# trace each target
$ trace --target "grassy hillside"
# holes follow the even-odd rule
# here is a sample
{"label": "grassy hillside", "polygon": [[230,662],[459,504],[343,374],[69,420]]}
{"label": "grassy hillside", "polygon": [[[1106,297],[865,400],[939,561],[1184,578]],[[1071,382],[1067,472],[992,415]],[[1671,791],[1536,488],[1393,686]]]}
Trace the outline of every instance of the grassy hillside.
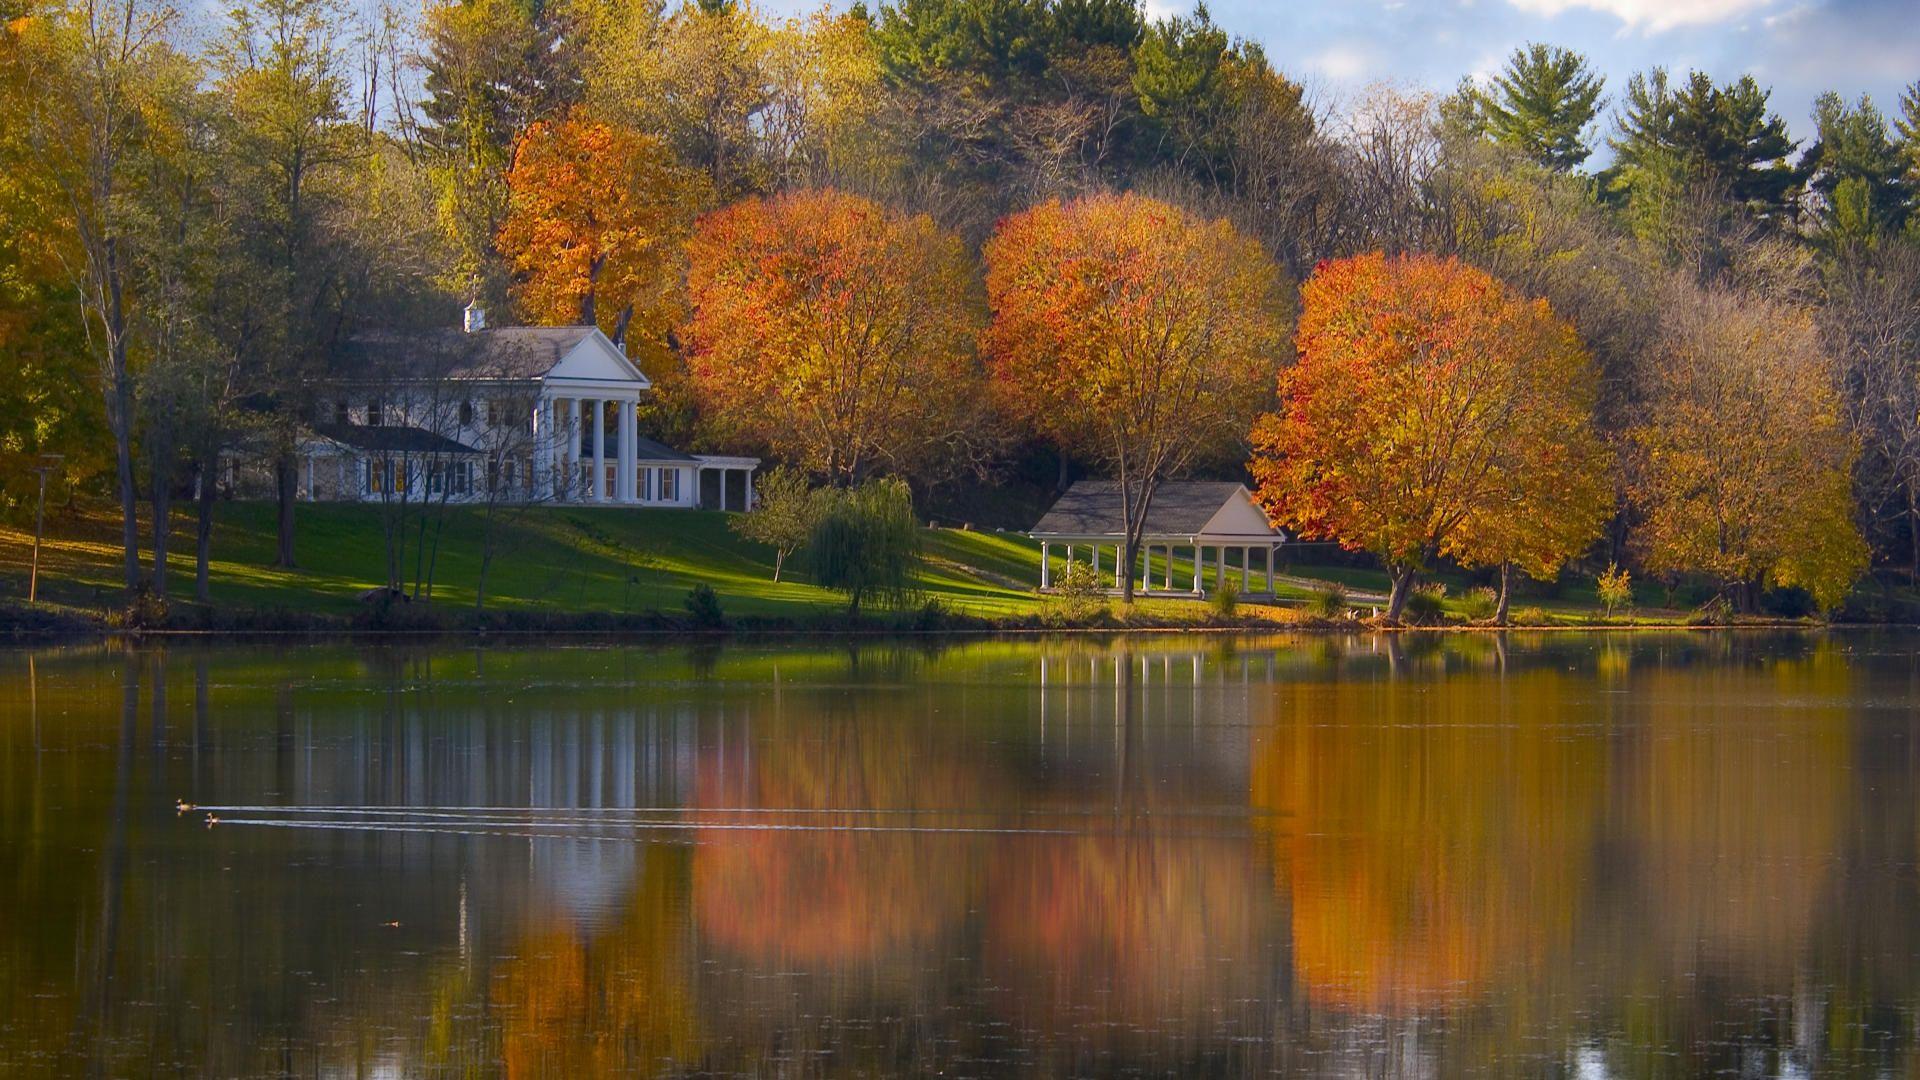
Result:
{"label": "grassy hillside", "polygon": [[[506,512],[494,525],[496,553],[487,583],[489,612],[642,616],[654,612],[681,614],[688,591],[701,582],[713,587],[727,616],[814,622],[844,610],[844,598],[810,584],[801,560],[790,560],[783,582],[772,582],[773,552],[734,536],[725,513],[670,510],[545,507]],[[378,506],[307,504],[298,509],[297,570],[274,567],[274,507],[263,502],[220,505],[212,569],[213,609],[224,614],[273,614],[350,618],[368,610],[362,595],[383,581],[388,539]],[[1036,595],[1039,545],[1018,534],[940,528],[928,530],[921,596],[959,614],[1000,619],[1035,615],[1047,603]],[[98,614],[123,605],[117,525],[109,507],[50,512],[40,595],[51,606]],[[407,527],[401,576],[410,586],[431,559],[433,606],[464,619],[473,609],[486,519],[480,509],[451,508],[428,518],[424,537],[415,519]],[[1282,601],[1303,598],[1322,581],[1340,581],[1363,613],[1388,582],[1377,569],[1312,565],[1302,547],[1283,566]],[[0,603],[17,604],[25,595],[32,534],[16,525],[0,525]],[[1589,584],[1515,602],[1540,608],[1549,622],[1593,621],[1596,605]],[[192,522],[184,516],[177,521],[170,564],[177,613],[192,590]],[[1190,600],[1152,600],[1137,606],[1135,618],[1164,623],[1203,619],[1208,609]],[[1458,617],[1469,581],[1450,577],[1448,608]],[[1679,621],[1684,613],[1646,609],[1637,615],[1656,621]],[[1175,562],[1174,581],[1191,581],[1191,564]],[[1285,618],[1279,608],[1248,611],[1252,615]],[[1166,574],[1163,561],[1155,559],[1154,580]],[[1055,548],[1055,574],[1065,568]]]}
{"label": "grassy hillside", "polygon": [[[488,606],[496,609],[623,613],[680,610],[687,591],[703,581],[715,589],[729,614],[783,616],[830,612],[844,606],[839,596],[813,586],[791,561],[782,583],[772,582],[772,551],[736,538],[721,512],[549,507],[506,515],[494,525],[496,553],[487,580]],[[363,608],[360,596],[383,581],[389,539],[377,506],[302,505],[298,515],[297,570],[274,568],[274,507],[256,502],[221,505],[210,577],[215,607],[348,615]],[[993,616],[1033,610],[1038,547],[1020,536],[941,529],[927,532],[928,568],[920,584],[926,595],[962,612]],[[117,602],[121,577],[116,529],[105,514],[52,515],[43,556],[42,597],[57,604],[100,610]],[[451,507],[420,532],[416,520],[406,530],[402,576],[409,584],[432,559],[432,600],[442,607],[472,608],[478,583],[485,523],[481,510]],[[24,595],[32,535],[16,527],[0,527],[0,588],[12,599]],[[193,569],[191,522],[178,521],[170,564],[174,595],[190,595]]]}

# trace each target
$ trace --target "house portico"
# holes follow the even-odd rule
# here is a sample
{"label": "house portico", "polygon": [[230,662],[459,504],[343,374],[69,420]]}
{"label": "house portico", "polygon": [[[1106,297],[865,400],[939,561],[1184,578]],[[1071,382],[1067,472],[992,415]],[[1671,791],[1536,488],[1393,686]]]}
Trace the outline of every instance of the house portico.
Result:
{"label": "house portico", "polygon": [[[311,433],[299,447],[302,498],[380,502],[417,496],[453,502],[503,501],[692,508],[710,504],[702,498],[703,478],[716,474],[722,478],[716,509],[750,509],[757,458],[687,454],[640,435],[639,408],[653,388],[650,379],[595,326],[487,328],[475,307],[464,330],[422,335],[369,335],[349,343],[339,377],[317,388]],[[249,455],[242,450],[228,456],[228,484],[237,489]],[[741,476],[739,498],[727,499],[730,476]]]}

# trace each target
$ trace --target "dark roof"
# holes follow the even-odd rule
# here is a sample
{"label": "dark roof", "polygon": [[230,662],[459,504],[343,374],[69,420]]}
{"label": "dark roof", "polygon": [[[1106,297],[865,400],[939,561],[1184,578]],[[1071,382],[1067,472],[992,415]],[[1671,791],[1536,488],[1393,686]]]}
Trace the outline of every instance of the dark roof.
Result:
{"label": "dark roof", "polygon": [[[1030,532],[1037,535],[1088,536],[1123,535],[1126,528],[1119,483],[1111,481],[1078,481],[1066,490]],[[1142,533],[1146,536],[1188,536],[1200,533],[1209,521],[1243,486],[1236,482],[1166,482],[1157,486]]]}
{"label": "dark roof", "polygon": [[319,425],[314,428],[316,434],[359,450],[380,453],[475,454],[480,452],[457,441],[421,428],[405,426]]}
{"label": "dark roof", "polygon": [[691,462],[699,460],[693,456],[674,449],[664,444],[648,438],[637,436],[635,440],[636,459],[644,461],[662,461]]}
{"label": "dark roof", "polygon": [[370,379],[443,378],[464,379],[530,379],[542,377],[596,329],[590,326],[514,327],[489,329],[473,333],[447,330],[416,334],[371,333],[355,337],[343,346],[340,367],[347,376]]}

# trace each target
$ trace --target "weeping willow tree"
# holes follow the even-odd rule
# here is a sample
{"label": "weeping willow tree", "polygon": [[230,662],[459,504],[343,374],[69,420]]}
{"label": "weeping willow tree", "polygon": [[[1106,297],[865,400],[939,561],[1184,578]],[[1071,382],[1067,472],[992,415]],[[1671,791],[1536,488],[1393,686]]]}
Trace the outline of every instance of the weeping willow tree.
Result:
{"label": "weeping willow tree", "polygon": [[862,604],[870,600],[898,605],[909,600],[914,593],[913,578],[921,559],[921,532],[913,509],[911,492],[902,480],[876,480],[854,488],[823,492],[822,506],[807,545],[808,566],[816,584],[847,595],[850,616],[858,616]]}

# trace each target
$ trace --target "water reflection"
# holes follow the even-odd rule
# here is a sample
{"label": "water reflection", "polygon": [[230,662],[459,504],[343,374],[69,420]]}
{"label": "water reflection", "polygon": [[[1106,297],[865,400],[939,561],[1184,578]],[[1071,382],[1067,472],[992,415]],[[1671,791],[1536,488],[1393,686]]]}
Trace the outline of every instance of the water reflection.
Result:
{"label": "water reflection", "polygon": [[[0,658],[0,1073],[423,1072],[575,1076],[611,1072],[1286,1071],[1378,1074],[1773,1075],[1913,1071],[1920,916],[1912,728],[1920,637],[1490,636],[975,642],[950,648],[545,649],[63,650]],[[217,809],[222,825],[174,812],[176,798]]]}

